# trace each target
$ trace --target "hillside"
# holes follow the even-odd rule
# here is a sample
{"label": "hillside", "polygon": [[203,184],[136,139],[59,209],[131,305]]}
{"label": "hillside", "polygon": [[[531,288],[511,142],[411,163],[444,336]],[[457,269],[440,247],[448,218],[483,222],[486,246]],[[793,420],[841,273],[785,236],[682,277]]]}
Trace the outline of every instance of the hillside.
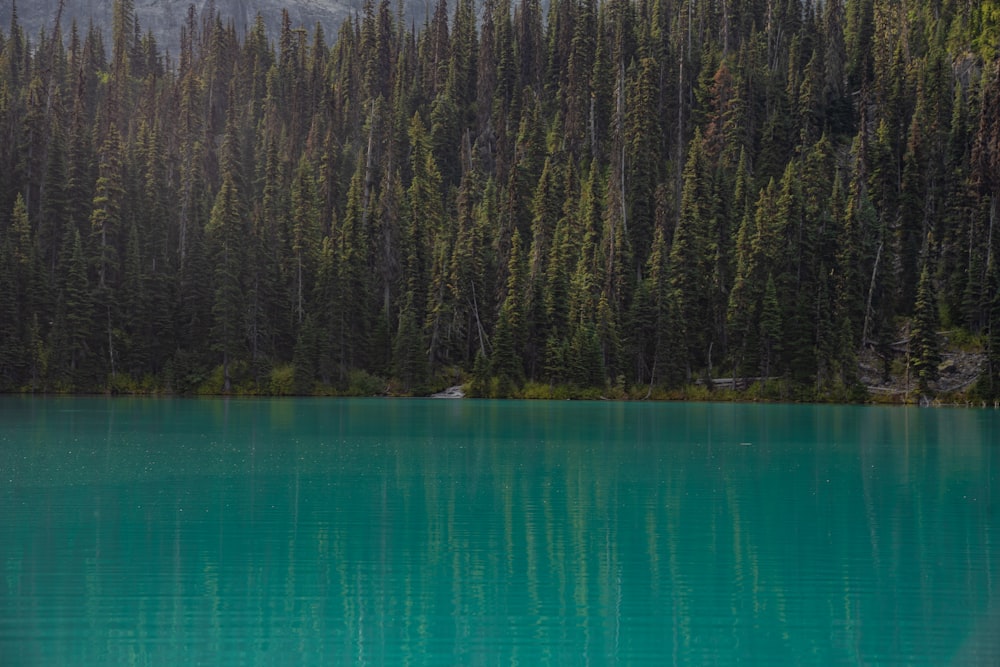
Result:
{"label": "hillside", "polygon": [[356,21],[320,32],[287,19],[271,30],[263,19],[242,30],[217,8],[185,22],[174,57],[135,25],[138,7],[116,0],[106,34],[83,28],[56,43],[15,23],[0,36],[0,387],[12,391],[113,391],[283,393],[419,393],[463,382],[472,396],[684,396],[728,377],[733,387],[769,377],[761,393],[794,400],[862,400],[876,393],[929,397],[959,393],[990,401],[1000,390],[1000,4],[878,0],[673,2],[560,0],[544,8],[538,0],[435,3],[429,22],[401,22],[391,0],[365,3]]}

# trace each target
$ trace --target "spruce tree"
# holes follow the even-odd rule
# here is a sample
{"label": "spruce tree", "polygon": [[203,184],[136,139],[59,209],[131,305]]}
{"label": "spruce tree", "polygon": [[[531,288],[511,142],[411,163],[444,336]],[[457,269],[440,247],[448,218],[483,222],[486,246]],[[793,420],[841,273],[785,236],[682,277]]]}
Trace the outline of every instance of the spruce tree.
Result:
{"label": "spruce tree", "polygon": [[938,366],[941,361],[940,343],[938,338],[939,322],[937,292],[926,258],[917,287],[910,336],[910,353],[913,367],[917,375],[918,391],[927,392],[938,378]]}
{"label": "spruce tree", "polygon": [[992,296],[989,306],[989,315],[987,325],[986,364],[977,382],[976,392],[986,398],[1000,399],[1000,272],[996,263],[991,266],[989,277]]}
{"label": "spruce tree", "polygon": [[670,258],[670,282],[680,309],[681,325],[685,332],[687,371],[689,375],[708,362],[708,349],[713,337],[713,323],[711,283],[708,277],[713,274],[714,240],[711,233],[715,220],[715,195],[700,131],[697,131],[691,143],[684,171],[684,186],[680,208],[680,215],[672,243]]}
{"label": "spruce tree", "polygon": [[308,298],[311,292],[316,269],[317,257],[321,236],[320,207],[312,166],[304,154],[296,171],[291,194],[291,273],[293,277],[293,292],[290,299],[293,304],[295,327],[301,326],[308,312]]}
{"label": "spruce tree", "polygon": [[64,240],[65,251],[63,255],[61,275],[65,276],[61,291],[55,324],[51,337],[53,357],[58,362],[54,364],[53,374],[62,388],[86,389],[90,376],[92,351],[94,347],[94,316],[91,286],[87,271],[87,262],[80,233],[77,229],[72,229],[68,238]]}
{"label": "spruce tree", "polygon": [[90,220],[91,230],[96,248],[97,281],[96,290],[97,306],[101,311],[100,318],[104,327],[103,346],[107,372],[112,376],[116,375],[120,343],[117,339],[120,328],[117,294],[121,278],[122,217],[125,194],[122,139],[116,126],[112,126],[100,152],[99,175],[96,183]]}
{"label": "spruce tree", "polygon": [[427,348],[426,340],[416,314],[413,294],[408,292],[404,296],[399,318],[399,326],[395,336],[394,351],[394,366],[395,374],[401,382],[403,392],[419,394],[424,392],[428,378]]}
{"label": "spruce tree", "polygon": [[781,312],[776,286],[772,275],[768,274],[762,300],[760,319],[760,373],[764,378],[768,378],[779,369],[779,362],[783,346],[783,336]]}
{"label": "spruce tree", "polygon": [[501,385],[508,390],[500,392],[507,395],[515,386],[519,387],[524,378],[524,362],[523,353],[527,328],[526,315],[526,303],[528,280],[528,269],[520,233],[516,228],[513,233],[507,268],[507,277],[505,293],[494,334],[494,347],[491,368],[494,376],[501,378]]}
{"label": "spruce tree", "polygon": [[242,278],[244,259],[245,227],[239,205],[239,196],[231,177],[227,175],[217,196],[206,232],[211,247],[211,259],[214,266],[213,275],[214,290],[212,296],[212,348],[222,356],[223,384],[219,389],[225,394],[232,390],[232,364],[242,357],[245,345],[244,336],[244,323],[245,305]]}
{"label": "spruce tree", "polygon": [[23,352],[18,327],[20,320],[17,305],[15,275],[15,262],[6,239],[0,239],[0,391],[10,391],[17,387],[23,375]]}

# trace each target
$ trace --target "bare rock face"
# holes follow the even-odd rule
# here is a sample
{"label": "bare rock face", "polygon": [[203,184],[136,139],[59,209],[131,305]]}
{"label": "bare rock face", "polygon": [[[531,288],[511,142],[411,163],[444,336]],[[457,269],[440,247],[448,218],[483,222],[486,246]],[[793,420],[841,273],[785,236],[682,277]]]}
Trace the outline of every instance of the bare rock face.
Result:
{"label": "bare rock face", "polygon": [[[328,41],[334,38],[344,20],[362,11],[363,0],[134,0],[134,8],[142,34],[152,31],[162,52],[169,52],[174,61],[179,50],[181,27],[185,24],[189,6],[194,6],[197,16],[201,17],[215,9],[225,25],[231,22],[241,38],[254,21],[258,13],[262,16],[271,38],[275,39],[280,32],[282,10],[287,9],[293,27],[306,29],[311,35],[317,24],[322,25]],[[0,0],[0,30],[7,35],[10,31],[12,11],[16,5],[17,20],[31,42],[37,44],[41,33],[51,34],[59,4],[59,0]],[[72,22],[76,21],[79,31],[84,34],[91,23],[103,30],[108,45],[112,14],[113,0],[65,0],[61,21],[62,34],[67,36]]]}

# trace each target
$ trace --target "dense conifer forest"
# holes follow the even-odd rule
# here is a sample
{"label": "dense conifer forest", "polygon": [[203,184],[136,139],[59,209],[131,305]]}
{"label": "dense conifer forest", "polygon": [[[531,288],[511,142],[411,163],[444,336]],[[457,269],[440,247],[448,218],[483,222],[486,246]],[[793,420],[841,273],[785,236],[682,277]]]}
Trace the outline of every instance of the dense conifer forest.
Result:
{"label": "dense conifer forest", "polygon": [[462,381],[473,395],[660,396],[719,377],[756,379],[788,398],[863,399],[858,360],[875,359],[887,375],[901,361],[924,394],[936,389],[944,332],[980,347],[987,362],[972,392],[985,398],[1000,395],[1000,1],[985,0],[553,0],[544,13],[538,0],[437,3],[425,25],[407,25],[391,0],[372,0],[334,35],[289,24],[270,37],[260,22],[240,35],[217,13],[189,11],[178,54],[162,52],[127,0],[117,0],[109,32],[73,25],[27,36],[12,15],[9,32],[0,34],[0,389],[10,391],[317,393],[419,393]]}

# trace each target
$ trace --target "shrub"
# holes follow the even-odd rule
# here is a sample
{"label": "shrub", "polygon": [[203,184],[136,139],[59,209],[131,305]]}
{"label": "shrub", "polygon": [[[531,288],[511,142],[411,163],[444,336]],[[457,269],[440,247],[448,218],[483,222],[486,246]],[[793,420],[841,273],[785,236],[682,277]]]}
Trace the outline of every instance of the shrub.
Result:
{"label": "shrub", "polygon": [[350,396],[376,396],[383,395],[386,391],[387,383],[385,379],[363,370],[351,370],[348,375],[348,387],[346,393]]}
{"label": "shrub", "polygon": [[269,374],[269,378],[267,390],[270,395],[277,396],[287,396],[296,393],[293,389],[294,385],[294,376],[295,370],[293,364],[282,364],[272,368]]}

